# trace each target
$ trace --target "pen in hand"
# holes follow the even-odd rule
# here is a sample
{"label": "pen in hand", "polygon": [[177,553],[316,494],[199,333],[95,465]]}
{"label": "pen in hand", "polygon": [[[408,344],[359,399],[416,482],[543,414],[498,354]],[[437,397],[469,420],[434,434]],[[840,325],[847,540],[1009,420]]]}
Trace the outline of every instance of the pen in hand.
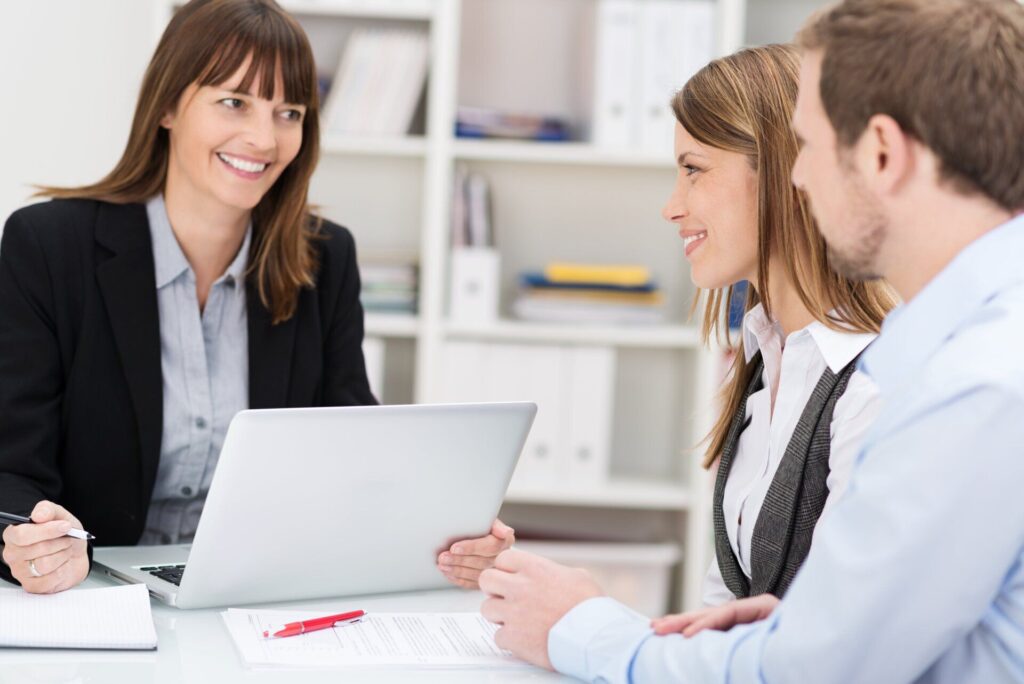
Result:
{"label": "pen in hand", "polygon": [[[25,524],[35,524],[30,518],[14,514],[8,513],[0,512],[0,524],[14,525]],[[79,539],[86,540],[95,540],[94,536],[86,531],[72,528],[63,536],[68,536]]]}
{"label": "pen in hand", "polygon": [[365,611],[358,610],[350,612],[302,621],[293,622],[282,625],[271,626],[263,632],[264,638],[275,638],[293,636],[317,630],[329,628],[340,622],[348,622],[357,620],[365,615]]}

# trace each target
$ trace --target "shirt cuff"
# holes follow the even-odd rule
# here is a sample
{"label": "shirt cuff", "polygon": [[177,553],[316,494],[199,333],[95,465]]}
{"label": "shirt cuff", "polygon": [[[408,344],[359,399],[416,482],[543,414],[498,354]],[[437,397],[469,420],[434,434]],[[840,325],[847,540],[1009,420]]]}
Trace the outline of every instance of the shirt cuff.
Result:
{"label": "shirt cuff", "polygon": [[556,671],[587,681],[627,682],[633,658],[640,646],[653,632],[649,619],[609,597],[596,597],[582,602],[561,618],[548,633],[548,656]]}

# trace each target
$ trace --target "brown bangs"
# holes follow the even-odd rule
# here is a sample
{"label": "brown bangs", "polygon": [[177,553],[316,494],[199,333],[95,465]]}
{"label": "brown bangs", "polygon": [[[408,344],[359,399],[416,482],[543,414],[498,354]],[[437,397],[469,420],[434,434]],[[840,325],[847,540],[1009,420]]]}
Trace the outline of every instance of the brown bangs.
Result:
{"label": "brown bangs", "polygon": [[68,188],[41,186],[37,194],[57,198],[84,197],[117,203],[144,202],[164,190],[170,154],[169,132],[160,125],[163,117],[177,106],[182,95],[191,84],[221,86],[251,57],[251,61],[237,90],[272,101],[280,74],[286,103],[307,107],[302,120],[302,143],[298,154],[252,211],[254,237],[249,257],[248,274],[276,324],[291,318],[296,309],[299,290],[315,286],[317,264],[312,242],[320,232],[320,220],[312,215],[307,192],[319,155],[319,108],[314,57],[303,28],[273,0],[190,0],[172,16],[144,76],[126,149],[116,167],[98,183]]}
{"label": "brown bangs", "polygon": [[[316,94],[314,77],[315,69],[307,54],[299,48],[296,39],[286,22],[252,22],[239,34],[234,35],[229,43],[213,55],[207,67],[195,80],[199,86],[221,85],[233,76],[251,54],[252,59],[237,90],[247,92],[271,101],[275,96],[276,75],[280,74],[284,85],[283,97],[286,102],[313,107]],[[252,89],[258,77],[257,91]]]}
{"label": "brown bangs", "polygon": [[[193,80],[200,86],[221,85],[233,76],[251,54],[252,59],[238,89],[271,101],[275,95],[276,76],[280,73],[284,86],[283,96],[286,102],[314,107],[316,95],[315,69],[300,26],[284,13],[270,11],[266,6],[254,2],[257,9],[250,8],[238,17],[229,34],[220,39],[209,37],[202,40],[202,46],[213,53],[202,56],[195,63],[207,65]],[[196,11],[188,23],[204,24],[203,11]],[[251,90],[258,77],[259,83],[255,92]]]}

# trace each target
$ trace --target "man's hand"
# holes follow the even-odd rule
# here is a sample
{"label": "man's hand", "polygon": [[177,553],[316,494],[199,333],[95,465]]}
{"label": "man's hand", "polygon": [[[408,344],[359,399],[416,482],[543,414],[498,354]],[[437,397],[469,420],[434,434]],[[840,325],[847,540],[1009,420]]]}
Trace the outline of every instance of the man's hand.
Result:
{"label": "man's hand", "polygon": [[736,600],[717,606],[675,615],[669,615],[652,621],[652,626],[658,635],[681,632],[684,637],[691,637],[703,630],[710,629],[725,631],[738,624],[754,622],[768,617],[780,600],[771,594],[762,594],[757,596]]}
{"label": "man's hand", "polygon": [[551,629],[564,615],[581,602],[604,594],[586,570],[566,567],[544,558],[513,549],[503,552],[497,557],[494,568],[484,571],[480,576],[480,588],[491,596],[481,606],[481,614],[488,620],[501,626],[495,634],[495,641],[499,647],[509,650],[518,657],[539,666],[552,669],[547,649],[548,635]]}
{"label": "man's hand", "polygon": [[452,583],[467,589],[478,589],[479,574],[484,570],[493,567],[495,559],[499,554],[512,546],[515,541],[514,530],[499,520],[495,520],[489,535],[480,538],[460,541],[453,544],[449,550],[440,554],[438,558],[438,567]]}
{"label": "man's hand", "polygon": [[13,577],[19,581],[24,589],[31,593],[56,593],[75,586],[85,579],[89,571],[89,563],[86,541],[64,536],[70,528],[82,529],[81,523],[63,507],[48,501],[41,501],[35,506],[30,517],[34,524],[8,525],[3,533],[3,561],[10,567]]}

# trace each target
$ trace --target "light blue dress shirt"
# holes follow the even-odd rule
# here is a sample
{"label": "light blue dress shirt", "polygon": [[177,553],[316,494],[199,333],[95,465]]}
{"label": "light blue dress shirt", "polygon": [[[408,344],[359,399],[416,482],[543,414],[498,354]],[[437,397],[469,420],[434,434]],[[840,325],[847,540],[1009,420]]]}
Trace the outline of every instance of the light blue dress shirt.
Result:
{"label": "light blue dress shirt", "polygon": [[569,612],[548,635],[549,658],[558,670],[592,682],[753,682],[804,684],[918,682],[958,684],[1024,682],[1024,325],[1024,216],[1019,216],[969,245],[910,302],[890,315],[876,344],[866,352],[861,365],[880,387],[883,402],[879,419],[867,434],[845,496],[818,529],[814,547],[783,601],[769,619],[723,632],[705,631],[692,638],[652,636],[648,620],[608,598],[590,599]]}
{"label": "light blue dress shirt", "polygon": [[189,542],[194,536],[231,418],[239,411],[248,408],[248,340],[245,283],[244,277],[251,238],[251,225],[237,255],[224,274],[213,283],[204,310],[200,312],[194,274],[173,232],[162,196],[158,195],[146,203],[153,249],[159,314],[163,387],[163,427],[159,464],[145,529],[139,544],[161,544]]}

